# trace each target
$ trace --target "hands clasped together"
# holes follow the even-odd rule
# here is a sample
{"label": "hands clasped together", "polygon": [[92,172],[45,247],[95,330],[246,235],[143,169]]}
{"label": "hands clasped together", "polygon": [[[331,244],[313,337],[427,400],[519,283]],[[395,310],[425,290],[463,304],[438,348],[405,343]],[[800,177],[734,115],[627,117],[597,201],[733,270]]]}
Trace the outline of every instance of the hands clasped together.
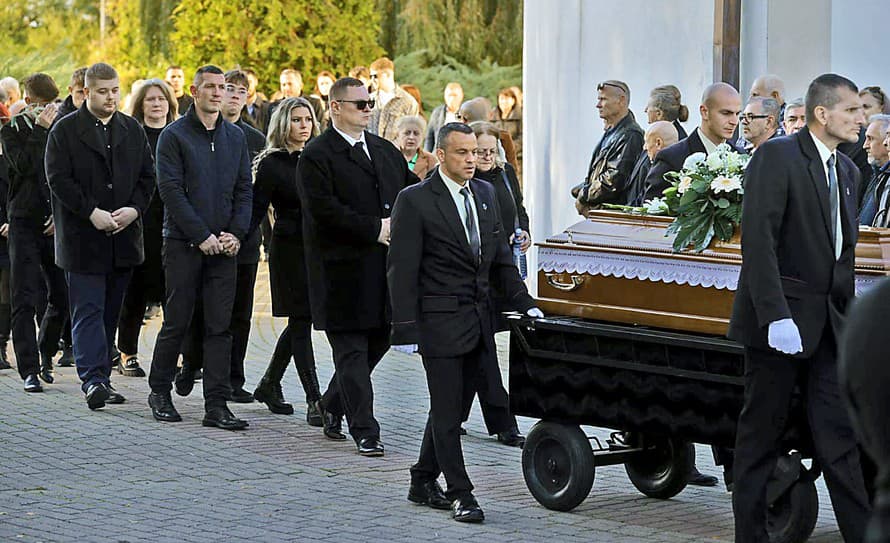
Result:
{"label": "hands clasped together", "polygon": [[[138,212],[135,208],[129,207],[123,207],[111,212],[96,207],[92,212],[89,218],[94,227],[98,230],[106,232],[107,235],[114,235],[119,233],[129,226],[132,222],[138,218]],[[47,229],[48,231],[50,227],[49,224]]]}
{"label": "hands clasped together", "polygon": [[240,249],[240,242],[236,236],[227,232],[221,232],[219,237],[212,234],[197,247],[206,255],[216,255],[223,254],[232,257],[236,255]]}

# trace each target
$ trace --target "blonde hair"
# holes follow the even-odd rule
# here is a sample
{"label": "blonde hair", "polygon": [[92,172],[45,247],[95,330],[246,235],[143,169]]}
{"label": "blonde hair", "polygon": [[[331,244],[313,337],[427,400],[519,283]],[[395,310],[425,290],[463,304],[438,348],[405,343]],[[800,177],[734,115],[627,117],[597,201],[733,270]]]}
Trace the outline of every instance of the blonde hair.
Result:
{"label": "blonde hair", "polygon": [[308,100],[302,97],[292,97],[283,100],[271,115],[266,140],[266,146],[253,161],[252,169],[254,178],[259,164],[268,154],[287,149],[287,142],[291,128],[291,112],[297,108],[306,108],[309,112],[312,122],[312,128],[310,139],[319,134],[319,125],[314,113],[312,106]]}

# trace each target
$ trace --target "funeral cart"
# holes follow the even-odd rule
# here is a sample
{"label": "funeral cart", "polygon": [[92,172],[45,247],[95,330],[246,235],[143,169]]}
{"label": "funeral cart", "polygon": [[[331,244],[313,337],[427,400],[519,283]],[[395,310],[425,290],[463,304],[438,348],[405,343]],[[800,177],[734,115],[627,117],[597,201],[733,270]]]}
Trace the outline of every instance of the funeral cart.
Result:
{"label": "funeral cart", "polygon": [[[517,316],[511,319],[509,383],[511,406],[515,414],[540,419],[528,433],[522,456],[523,473],[530,492],[546,508],[568,511],[580,504],[592,489],[596,466],[623,464],[632,484],[645,495],[665,500],[683,491],[694,456],[693,442],[729,448],[734,444],[736,422],[743,403],[743,347],[725,337],[741,261],[739,239],[715,243],[701,253],[674,253],[665,232],[671,218],[638,216],[606,211],[593,211],[587,219],[538,245],[538,300],[547,317],[540,320]],[[815,526],[819,502],[814,482],[820,472],[815,462],[808,468],[802,460],[811,456],[805,417],[796,401],[785,436],[786,457],[780,459],[768,492],[770,538],[776,542],[805,541]],[[888,275],[886,263],[890,263],[890,230],[863,229],[856,249],[857,291]],[[615,429],[605,442],[585,434],[581,425]]]}

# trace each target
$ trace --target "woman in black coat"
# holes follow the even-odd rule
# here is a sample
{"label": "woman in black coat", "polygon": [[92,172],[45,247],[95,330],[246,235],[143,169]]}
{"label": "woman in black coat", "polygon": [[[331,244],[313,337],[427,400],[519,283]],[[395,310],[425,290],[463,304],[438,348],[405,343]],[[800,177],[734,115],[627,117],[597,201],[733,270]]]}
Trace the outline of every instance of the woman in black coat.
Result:
{"label": "woman in black coat", "polygon": [[285,402],[281,386],[281,381],[292,355],[305,393],[307,405],[307,422],[314,426],[322,426],[322,420],[315,403],[321,398],[311,339],[311,317],[307,275],[303,244],[302,213],[296,183],[297,162],[308,139],[319,133],[311,104],[306,99],[298,97],[284,100],[271,116],[268,132],[266,149],[258,156],[254,164],[255,169],[251,231],[259,226],[271,203],[274,209],[275,220],[270,248],[269,265],[273,317],[288,317],[288,324],[279,337],[270,363],[254,394],[256,400],[265,403],[273,413],[290,414],[294,412],[293,406]]}
{"label": "woman in black coat", "polygon": [[[138,363],[138,341],[147,305],[164,302],[165,284],[161,253],[164,206],[155,186],[151,201],[143,219],[143,241],[145,256],[144,263],[135,268],[125,296],[118,321],[117,348],[119,352],[112,364],[125,376],[144,377],[145,373]],[[172,90],[167,83],[159,79],[151,79],[144,82],[134,94],[132,115],[144,129],[155,158],[158,139],[163,129],[177,118],[177,103]]]}

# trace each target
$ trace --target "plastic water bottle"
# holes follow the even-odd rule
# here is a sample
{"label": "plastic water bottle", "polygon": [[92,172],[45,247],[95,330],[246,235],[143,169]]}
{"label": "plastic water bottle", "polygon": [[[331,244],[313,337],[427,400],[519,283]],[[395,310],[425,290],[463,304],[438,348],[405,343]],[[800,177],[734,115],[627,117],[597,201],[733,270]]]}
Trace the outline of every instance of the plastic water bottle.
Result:
{"label": "plastic water bottle", "polygon": [[521,228],[516,228],[514,235],[513,248],[512,246],[514,262],[519,271],[520,276],[523,281],[527,278],[527,262],[526,255],[522,253],[521,244],[522,232]]}

